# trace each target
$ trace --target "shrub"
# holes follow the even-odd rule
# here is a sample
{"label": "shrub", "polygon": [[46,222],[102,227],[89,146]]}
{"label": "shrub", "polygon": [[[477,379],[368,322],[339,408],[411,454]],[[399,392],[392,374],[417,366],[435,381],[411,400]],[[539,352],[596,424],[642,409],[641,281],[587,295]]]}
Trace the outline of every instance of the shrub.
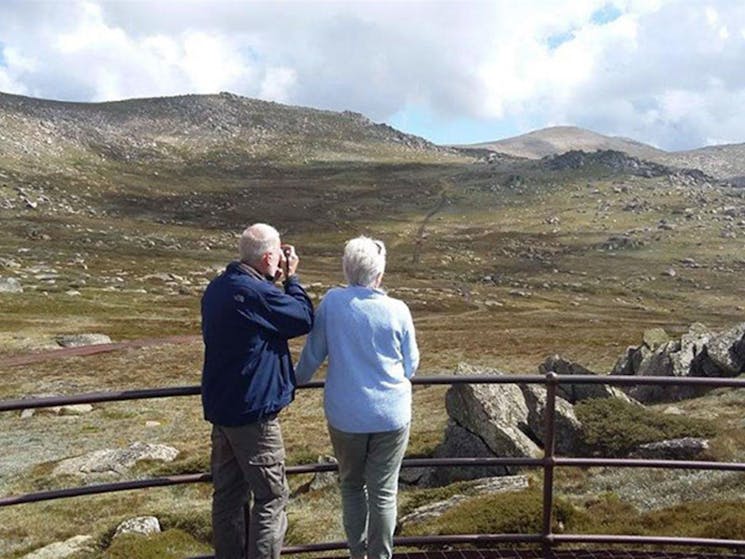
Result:
{"label": "shrub", "polygon": [[575,412],[582,425],[582,438],[581,444],[584,452],[594,455],[609,457],[623,457],[642,444],[668,439],[687,437],[710,437],[717,434],[713,424],[709,421],[679,416],[672,416],[635,404],[612,398],[610,399],[590,399],[575,404]]}

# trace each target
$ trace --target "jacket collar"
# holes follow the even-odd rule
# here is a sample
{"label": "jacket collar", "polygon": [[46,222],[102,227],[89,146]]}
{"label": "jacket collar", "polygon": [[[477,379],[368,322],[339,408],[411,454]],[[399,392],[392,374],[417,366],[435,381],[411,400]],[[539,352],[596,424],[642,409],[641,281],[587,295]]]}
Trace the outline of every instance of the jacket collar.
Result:
{"label": "jacket collar", "polygon": [[257,270],[251,266],[243,262],[239,261],[233,261],[227,266],[227,271],[238,273],[242,273],[250,276],[257,280],[262,281],[266,281],[274,284],[273,280],[263,275]]}

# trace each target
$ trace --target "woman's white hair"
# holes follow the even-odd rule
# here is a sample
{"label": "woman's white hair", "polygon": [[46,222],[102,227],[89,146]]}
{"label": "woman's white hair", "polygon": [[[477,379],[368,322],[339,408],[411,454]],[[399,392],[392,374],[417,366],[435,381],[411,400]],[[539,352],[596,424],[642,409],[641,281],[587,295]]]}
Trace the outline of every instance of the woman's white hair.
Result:
{"label": "woman's white hair", "polygon": [[344,274],[349,285],[368,287],[374,286],[377,279],[385,271],[386,257],[384,242],[361,236],[350,240],[346,244],[342,261]]}
{"label": "woman's white hair", "polygon": [[254,265],[258,263],[265,253],[276,247],[280,241],[280,236],[277,230],[268,224],[258,223],[252,225],[245,229],[241,235],[239,242],[239,250],[240,260],[248,264]]}

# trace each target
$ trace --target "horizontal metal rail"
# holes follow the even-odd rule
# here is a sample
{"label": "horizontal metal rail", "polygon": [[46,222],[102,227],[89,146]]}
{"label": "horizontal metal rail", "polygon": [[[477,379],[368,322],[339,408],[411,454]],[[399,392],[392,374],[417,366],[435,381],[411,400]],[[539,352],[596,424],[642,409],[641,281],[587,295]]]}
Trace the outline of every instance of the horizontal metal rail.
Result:
{"label": "horizontal metal rail", "polygon": [[[420,536],[414,537],[394,537],[394,546],[409,546],[414,547],[424,545],[467,544],[494,543],[534,543],[539,544],[543,543],[545,538],[540,534],[461,534],[455,535]],[[283,548],[282,554],[331,551],[345,549],[348,545],[344,542],[327,542],[298,546],[288,546]]]}
{"label": "horizontal metal rail", "polygon": [[[76,395],[13,399],[0,401],[0,412],[78,404],[198,395],[201,393],[199,385],[185,386],[151,389],[99,392],[94,392]],[[623,385],[692,385],[718,387],[745,388],[745,378],[671,377],[652,376],[644,377],[609,375],[555,375],[557,384],[590,384]],[[545,375],[486,375],[484,376],[440,376],[418,377],[411,379],[412,384],[417,385],[495,384],[544,384],[548,382]],[[322,388],[325,381],[314,381],[298,387],[299,389]]]}
{"label": "horizontal metal rail", "polygon": [[[553,467],[608,467],[686,469],[730,471],[745,471],[745,463],[725,463],[706,461],[692,461],[636,459],[576,458],[554,456],[551,443],[542,458],[511,457],[473,458],[405,459],[402,468],[443,467],[457,466],[462,467],[507,466],[538,467],[544,468],[544,482],[552,487],[544,487],[543,512],[543,532],[539,534],[468,534],[394,538],[395,544],[403,546],[494,543],[535,543],[543,545],[545,551],[560,543],[599,543],[645,545],[664,545],[718,547],[745,549],[745,541],[724,539],[578,534],[554,534],[551,530],[553,487]],[[412,379],[414,385],[490,384],[542,384],[548,386],[546,427],[547,439],[553,442],[556,387],[563,384],[648,385],[690,385],[739,388],[745,387],[745,379],[739,378],[601,376],[597,375],[559,375],[549,373],[544,375],[429,376]],[[0,412],[91,403],[200,395],[200,386],[181,386],[155,389],[97,392],[68,396],[58,396],[0,401]],[[64,498],[146,488],[210,482],[210,473],[196,473],[52,490],[0,498],[0,507]],[[282,553],[318,552],[346,549],[346,542],[329,542],[286,547]],[[289,475],[337,470],[336,464],[304,464],[286,468]],[[314,381],[298,388],[320,388],[324,386],[323,381]]]}
{"label": "horizontal metal rail", "polygon": [[[501,466],[544,467],[551,462],[556,466],[581,467],[600,467],[604,466],[634,468],[686,469],[731,471],[745,471],[745,463],[635,459],[601,459],[565,458],[559,457],[549,460],[542,458],[489,458],[476,458],[404,459],[401,468],[448,467],[492,467]],[[0,507],[66,498],[130,490],[205,482],[212,482],[211,474],[206,473],[185,474],[119,482],[115,482],[36,492],[0,498]],[[286,467],[286,473],[290,475],[335,471],[339,468],[334,464],[306,464]]]}
{"label": "horizontal metal rail", "polygon": [[735,540],[708,538],[673,537],[661,536],[604,535],[584,534],[553,534],[548,537],[552,543],[593,543],[616,544],[649,545],[689,546],[712,547],[723,547],[741,549],[745,549],[745,540]]}

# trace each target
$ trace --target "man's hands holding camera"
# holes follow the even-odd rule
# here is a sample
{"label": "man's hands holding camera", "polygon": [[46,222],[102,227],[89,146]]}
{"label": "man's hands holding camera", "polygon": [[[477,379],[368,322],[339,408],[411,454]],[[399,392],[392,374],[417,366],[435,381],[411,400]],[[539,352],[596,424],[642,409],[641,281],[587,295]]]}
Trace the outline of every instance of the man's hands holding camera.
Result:
{"label": "man's hands holding camera", "polygon": [[280,266],[281,275],[276,279],[281,279],[285,280],[295,274],[299,262],[299,258],[293,245],[283,244],[281,246],[282,254],[280,260]]}

